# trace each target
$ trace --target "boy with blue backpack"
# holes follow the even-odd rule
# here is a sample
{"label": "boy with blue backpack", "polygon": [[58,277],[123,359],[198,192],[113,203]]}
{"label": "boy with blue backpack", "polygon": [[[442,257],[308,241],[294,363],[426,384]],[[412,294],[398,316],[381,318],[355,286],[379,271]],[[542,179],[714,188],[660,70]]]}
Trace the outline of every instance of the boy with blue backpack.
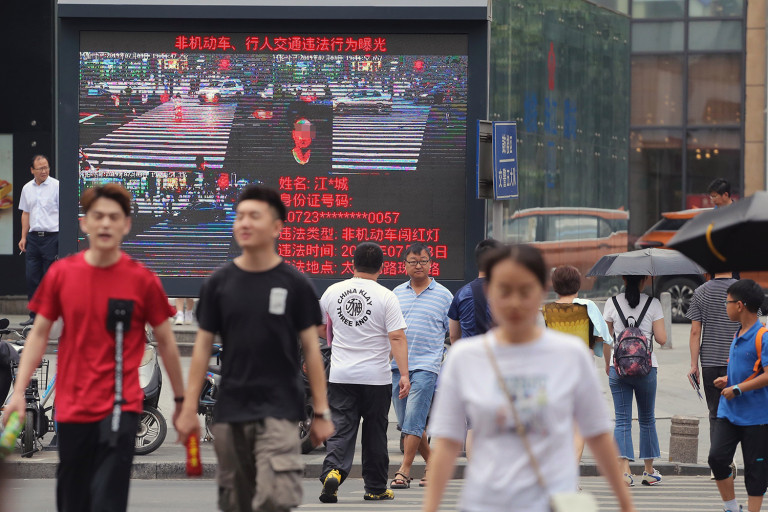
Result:
{"label": "boy with blue backpack", "polygon": [[727,376],[716,378],[713,384],[722,390],[708,461],[724,504],[724,512],[738,512],[744,509],[737,504],[730,464],[733,459],[737,445],[741,443],[744,465],[744,479],[748,497],[747,512],[758,512],[761,508],[764,494],[768,486],[768,386],[768,375],[763,370],[768,361],[768,339],[763,336],[768,331],[758,319],[758,310],[765,297],[762,288],[752,280],[745,279],[732,284],[728,289],[725,305],[729,320],[740,322],[740,328],[736,333],[730,348],[727,372]]}

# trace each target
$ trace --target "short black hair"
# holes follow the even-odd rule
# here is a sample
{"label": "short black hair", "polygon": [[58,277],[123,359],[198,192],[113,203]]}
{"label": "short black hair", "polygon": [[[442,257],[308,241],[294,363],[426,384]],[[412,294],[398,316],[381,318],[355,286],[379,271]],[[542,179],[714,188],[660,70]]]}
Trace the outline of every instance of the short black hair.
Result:
{"label": "short black hair", "polygon": [[493,250],[503,247],[502,243],[492,238],[489,238],[484,240],[477,244],[474,251],[475,255],[475,261],[478,269],[482,269],[484,265],[483,261],[486,255]]}
{"label": "short black hair", "polygon": [[50,167],[50,162],[48,159],[48,157],[42,154],[36,154],[31,157],[30,164],[30,168],[34,168],[35,166],[35,161],[40,158],[42,158],[46,160],[47,161]]}
{"label": "short black hair", "polygon": [[731,194],[731,186],[729,182],[723,178],[717,178],[709,184],[708,190],[708,194],[714,192],[717,194],[722,195],[727,193],[730,198]]}
{"label": "short black hair", "polygon": [[735,300],[742,302],[749,312],[756,313],[763,303],[765,296],[763,289],[754,280],[748,279],[742,279],[733,284],[728,288],[727,293]]}
{"label": "short black hair", "polygon": [[489,251],[484,259],[484,263],[483,270],[486,276],[486,282],[490,283],[492,279],[492,272],[494,267],[505,260],[510,260],[521,265],[529,270],[537,279],[544,288],[546,288],[547,278],[547,268],[542,254],[540,250],[530,245],[523,244],[507,245],[502,245],[497,248]]}
{"label": "short black hair", "polygon": [[254,200],[266,202],[274,211],[277,218],[284,222],[287,217],[287,212],[285,204],[281,201],[279,193],[275,190],[269,187],[262,185],[257,185],[253,184],[245,187],[239,195],[235,206],[235,210],[240,202],[247,200]]}
{"label": "short black hair", "polygon": [[405,259],[409,254],[413,254],[419,257],[424,250],[431,257],[429,249],[424,243],[419,242],[415,242],[407,247],[404,254]]}
{"label": "short black hair", "polygon": [[353,257],[353,262],[355,270],[365,273],[371,274],[375,274],[379,272],[383,264],[383,252],[380,246],[373,242],[364,242],[356,246]]}

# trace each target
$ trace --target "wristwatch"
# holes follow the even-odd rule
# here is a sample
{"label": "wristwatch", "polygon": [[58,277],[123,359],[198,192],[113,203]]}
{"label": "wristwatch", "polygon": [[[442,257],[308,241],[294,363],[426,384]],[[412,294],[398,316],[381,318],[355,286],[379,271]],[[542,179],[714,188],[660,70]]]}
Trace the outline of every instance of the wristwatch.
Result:
{"label": "wristwatch", "polygon": [[732,390],[735,397],[741,396],[742,394],[742,392],[738,385],[735,385]]}
{"label": "wristwatch", "polygon": [[323,411],[315,411],[314,413],[314,417],[317,418],[321,418],[324,420],[328,421],[332,421],[331,409],[327,409]]}

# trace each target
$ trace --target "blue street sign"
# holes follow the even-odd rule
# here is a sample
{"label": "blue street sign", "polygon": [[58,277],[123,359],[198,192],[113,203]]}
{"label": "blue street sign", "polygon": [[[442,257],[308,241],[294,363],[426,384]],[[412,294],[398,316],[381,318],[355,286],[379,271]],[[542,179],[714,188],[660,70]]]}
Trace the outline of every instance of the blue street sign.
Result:
{"label": "blue street sign", "polygon": [[518,198],[519,194],[518,187],[517,137],[517,122],[493,122],[493,132],[492,136],[493,152],[494,199],[498,200]]}

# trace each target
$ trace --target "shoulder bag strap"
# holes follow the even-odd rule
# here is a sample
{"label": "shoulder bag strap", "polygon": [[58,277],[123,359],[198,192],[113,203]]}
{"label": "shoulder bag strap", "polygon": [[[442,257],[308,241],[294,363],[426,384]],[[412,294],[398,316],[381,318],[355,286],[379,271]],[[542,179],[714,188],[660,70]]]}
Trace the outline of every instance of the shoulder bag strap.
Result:
{"label": "shoulder bag strap", "polygon": [[492,367],[497,379],[498,383],[508,400],[512,411],[516,430],[523,442],[525,448],[528,455],[538,483],[541,488],[546,490],[546,485],[542,475],[536,458],[530,445],[525,427],[519,418],[514,399],[508,389],[505,383],[490,345],[489,336],[487,335],[483,337],[483,343],[489,358]]}

